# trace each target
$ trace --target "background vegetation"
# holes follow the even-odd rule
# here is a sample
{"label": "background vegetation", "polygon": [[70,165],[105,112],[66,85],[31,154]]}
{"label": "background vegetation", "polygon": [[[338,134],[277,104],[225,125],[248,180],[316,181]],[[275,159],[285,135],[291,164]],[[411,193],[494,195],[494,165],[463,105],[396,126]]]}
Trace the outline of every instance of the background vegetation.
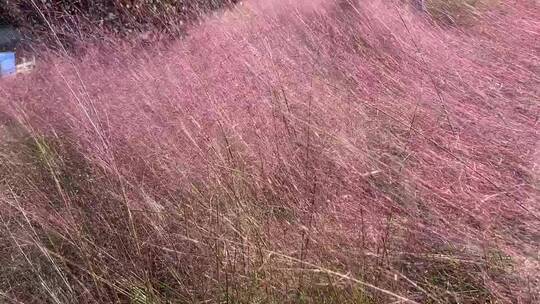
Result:
{"label": "background vegetation", "polygon": [[52,42],[56,43],[59,37],[63,43],[75,43],[81,39],[89,39],[100,40],[114,33],[122,36],[149,31],[157,31],[177,35],[184,32],[186,24],[190,23],[203,14],[219,8],[233,4],[237,0],[77,0],[0,0],[0,24],[8,24],[18,27],[34,45],[43,42],[53,46]]}

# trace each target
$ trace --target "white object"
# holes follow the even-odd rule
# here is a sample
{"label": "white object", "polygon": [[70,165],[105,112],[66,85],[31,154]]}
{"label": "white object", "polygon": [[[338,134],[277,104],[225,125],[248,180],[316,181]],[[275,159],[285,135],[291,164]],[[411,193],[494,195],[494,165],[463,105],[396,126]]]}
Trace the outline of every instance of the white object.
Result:
{"label": "white object", "polygon": [[17,74],[24,73],[28,73],[34,69],[36,65],[36,62],[35,57],[32,57],[32,60],[27,61],[25,58],[22,58],[22,63],[16,65],[16,72]]}

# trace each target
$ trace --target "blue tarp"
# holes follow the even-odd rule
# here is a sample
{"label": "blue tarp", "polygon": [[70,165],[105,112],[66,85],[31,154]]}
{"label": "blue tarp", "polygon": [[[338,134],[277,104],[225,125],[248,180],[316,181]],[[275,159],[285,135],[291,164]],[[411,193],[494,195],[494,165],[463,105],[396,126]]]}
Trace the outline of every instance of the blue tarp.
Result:
{"label": "blue tarp", "polygon": [[10,75],[16,73],[16,64],[15,53],[13,52],[0,52],[0,76],[5,76]]}

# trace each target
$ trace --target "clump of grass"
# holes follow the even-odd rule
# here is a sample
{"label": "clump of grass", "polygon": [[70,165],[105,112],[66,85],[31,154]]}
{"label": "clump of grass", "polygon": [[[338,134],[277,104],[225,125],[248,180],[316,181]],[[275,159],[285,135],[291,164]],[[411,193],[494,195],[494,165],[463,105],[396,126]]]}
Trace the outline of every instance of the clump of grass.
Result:
{"label": "clump of grass", "polygon": [[534,254],[538,247],[538,193],[534,185],[534,150],[537,144],[535,96],[533,42],[533,17],[527,6],[508,7],[497,23],[482,19],[482,35],[472,27],[467,34],[430,25],[403,7],[381,1],[339,3],[306,1],[291,3],[254,1],[190,29],[186,38],[151,49],[131,49],[125,41],[108,41],[107,47],[90,45],[77,58],[51,52],[36,73],[0,82],[0,109],[12,118],[2,119],[0,161],[0,265],[7,270],[0,274],[0,298],[28,303],[120,302],[135,303],[266,302],[270,303],[507,302],[536,301],[539,261]]}

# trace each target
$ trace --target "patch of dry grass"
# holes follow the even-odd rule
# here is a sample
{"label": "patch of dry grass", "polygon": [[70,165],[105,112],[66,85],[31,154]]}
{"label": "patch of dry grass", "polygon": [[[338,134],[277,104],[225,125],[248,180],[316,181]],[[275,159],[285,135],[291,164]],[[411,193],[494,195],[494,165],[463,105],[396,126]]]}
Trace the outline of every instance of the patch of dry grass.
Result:
{"label": "patch of dry grass", "polygon": [[425,7],[428,12],[435,20],[448,25],[471,25],[480,17],[483,11],[497,4],[498,1],[494,0],[425,0]]}

